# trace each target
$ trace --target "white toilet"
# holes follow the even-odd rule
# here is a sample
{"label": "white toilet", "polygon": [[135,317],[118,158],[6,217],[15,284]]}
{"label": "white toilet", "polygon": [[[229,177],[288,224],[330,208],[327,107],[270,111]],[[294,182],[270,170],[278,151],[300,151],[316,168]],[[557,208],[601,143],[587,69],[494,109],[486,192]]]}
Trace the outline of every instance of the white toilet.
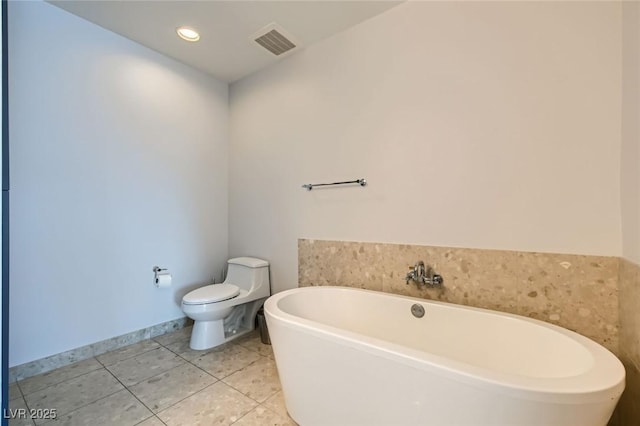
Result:
{"label": "white toilet", "polygon": [[228,271],[224,283],[208,285],[192,291],[185,295],[182,300],[182,310],[187,316],[195,321],[192,332],[190,343],[190,347],[195,350],[201,350],[211,348],[238,337],[254,329],[254,323],[257,312],[270,295],[269,263],[264,260],[248,257],[240,257],[228,260]]}

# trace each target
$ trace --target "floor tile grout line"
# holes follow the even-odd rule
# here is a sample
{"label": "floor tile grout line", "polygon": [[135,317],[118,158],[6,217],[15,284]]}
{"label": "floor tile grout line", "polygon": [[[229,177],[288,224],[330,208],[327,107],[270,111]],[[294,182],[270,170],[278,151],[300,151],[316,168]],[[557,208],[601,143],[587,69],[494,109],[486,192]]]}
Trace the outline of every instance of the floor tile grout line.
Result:
{"label": "floor tile grout line", "polygon": [[[120,359],[114,363],[108,365],[104,363],[98,359],[98,356],[101,356],[110,353],[110,352],[106,352],[102,354],[95,356],[96,360],[102,365],[106,368],[106,367],[114,365],[120,362],[128,360],[147,353],[152,351],[158,349],[163,346],[157,342],[154,342],[159,345],[158,347],[148,348],[150,349],[144,351],[122,359]],[[119,349],[123,349],[129,346],[132,346],[142,342],[138,342],[131,345],[125,346]],[[119,350],[117,349],[113,351],[110,351],[114,352]]]}
{"label": "floor tile grout line", "polygon": [[[246,413],[241,417],[231,424],[231,425],[235,424],[248,415],[253,411],[257,410],[257,408],[261,407],[267,411],[275,415],[280,419],[287,420],[287,419],[282,417],[281,414],[278,413],[264,405],[264,403],[259,403],[258,405]],[[291,417],[289,416],[287,414],[287,417]],[[267,398],[268,399],[271,397]]]}
{"label": "floor tile grout line", "polygon": [[252,408],[235,421],[230,424],[232,425],[238,423],[242,419],[247,416],[252,412],[256,410],[259,406],[258,404],[257,406],[256,406]]}
{"label": "floor tile grout line", "polygon": [[[119,392],[120,392],[126,389],[127,388],[123,389],[119,389],[116,391],[85,404],[74,408],[73,410],[69,411],[66,413],[56,413],[56,419],[65,416],[99,401],[112,396]],[[41,424],[53,423],[52,422],[56,420],[51,420]]]}
{"label": "floor tile grout line", "polygon": [[161,424],[166,426],[166,423],[161,420],[157,415],[153,414],[153,415],[135,424],[134,426],[136,426],[140,425],[145,422],[152,418],[152,417],[158,420]]}
{"label": "floor tile grout line", "polygon": [[237,369],[230,373],[220,378],[219,378],[213,374],[193,363],[194,362],[186,361],[188,362],[197,368],[198,368],[204,371],[208,374],[217,379],[220,381],[223,381],[226,385],[227,383],[223,380],[234,374],[242,370],[247,368],[252,365],[261,360],[260,358],[265,358],[269,360],[271,360],[270,358],[257,354],[261,357],[256,360],[251,362],[245,366]]}
{"label": "floor tile grout line", "polygon": [[[129,386],[125,386],[116,376],[116,378],[130,393],[157,417],[162,421],[157,414],[168,409],[190,397],[206,389],[216,383],[220,382],[221,380],[204,370],[186,360],[183,364],[177,366],[156,375],[148,378]],[[187,364],[189,364],[198,369],[202,371],[209,376],[216,380],[215,381],[194,393],[185,397],[166,407],[159,411],[155,412],[150,408],[146,404],[140,400],[130,388],[137,385],[141,383],[145,380],[149,380],[160,375]],[[115,376],[114,374],[110,372],[111,374]]]}
{"label": "floor tile grout line", "polygon": [[290,418],[290,416],[287,409],[286,410],[286,406],[283,401],[283,403],[285,410],[285,415],[284,417],[273,409],[264,405],[266,402],[268,400],[278,393],[279,392],[281,392],[281,390],[272,395],[260,405],[267,410],[271,412],[276,414],[278,417],[283,418],[286,420]]}
{"label": "floor tile grout line", "polygon": [[[108,370],[107,370],[123,387],[127,392],[133,396],[136,400],[142,404],[142,406],[146,408],[154,417],[155,413],[130,390],[129,387],[122,383],[119,378],[115,376],[115,374]],[[148,416],[145,420],[149,418]]]}
{"label": "floor tile grout line", "polygon": [[[69,381],[82,377],[94,372],[102,369],[109,373],[113,377],[118,381],[123,388],[88,403],[74,408],[74,409],[63,415],[66,415],[80,409],[92,404],[103,399],[111,396],[125,389],[132,395],[146,408],[154,415],[156,414],[139,400],[135,394],[126,386],[106,367],[109,367],[99,360],[97,356],[94,356],[78,362],[81,362],[89,360],[92,358],[96,361],[98,365],[93,369],[84,373],[71,377],[65,379],[48,385],[28,393],[24,392],[19,382],[29,379],[37,377],[39,375],[32,376],[21,380],[17,380],[12,383],[15,383],[18,389],[25,406],[29,409],[29,404],[26,397],[27,395],[31,395],[62,384]],[[127,358],[122,359],[115,363],[108,366],[114,365],[121,361],[123,361],[146,353],[164,346],[159,343],[154,341],[154,342],[158,344],[158,347],[150,348],[149,350],[139,353]],[[32,424],[36,425],[35,420],[30,418]],[[50,423],[50,421],[45,422],[40,424]],[[171,370],[179,366],[176,366],[167,371]],[[65,368],[65,366],[59,368]],[[71,365],[76,363],[72,363]]]}
{"label": "floor tile grout line", "polygon": [[[190,364],[199,369],[203,371],[207,374],[216,379],[216,381],[196,392],[188,396],[161,410],[154,414],[159,418],[158,414],[167,410],[185,400],[203,391],[217,383],[221,383],[225,385],[239,393],[257,404],[252,410],[258,406],[262,404],[262,403],[247,395],[240,390],[218,378],[205,370],[192,363],[188,361],[186,361]],[[241,368],[226,376],[225,378],[253,364],[260,360],[257,360]],[[266,399],[268,399],[277,393],[277,391],[271,395]],[[263,358],[269,358],[261,356]]]}
{"label": "floor tile grout line", "polygon": [[252,331],[251,333],[247,333],[247,334],[243,336],[238,339],[239,341],[235,343],[247,349],[251,350],[255,352],[259,352],[256,350],[252,349],[249,345],[245,346],[246,345],[246,341],[252,339],[260,337],[256,335],[256,336],[249,338],[249,334],[253,333]]}
{"label": "floor tile grout line", "polygon": [[[225,345],[228,345],[228,347],[235,346],[239,346],[245,349],[258,354],[264,357],[260,351],[244,345],[240,342],[236,340],[232,340],[234,341],[224,343],[220,345],[204,350],[199,354],[197,358],[207,355],[213,352],[218,348],[220,348]],[[191,339],[187,336],[183,337],[185,338],[175,340],[172,343],[165,344],[155,341],[160,345],[179,356],[189,363],[193,361],[185,357],[184,353],[180,353],[167,347],[183,340]],[[241,336],[238,340],[242,339],[242,338],[246,336]]]}
{"label": "floor tile grout line", "polygon": [[159,338],[157,337],[161,337],[163,336],[159,336],[151,339],[162,346],[166,347],[180,341],[181,340],[186,339],[190,339],[190,336],[184,336],[175,340],[171,341],[167,343],[162,343],[155,339]]}
{"label": "floor tile grout line", "polygon": [[[28,393],[25,393],[19,383],[23,381],[35,378],[40,375],[31,376],[21,380],[15,382],[18,386],[23,397],[40,391],[45,389],[49,387],[55,386],[65,382],[82,376],[94,371],[98,370],[104,367],[96,360],[100,365],[92,370],[86,372],[63,380],[52,384],[50,384],[44,387]],[[79,361],[75,363],[69,364],[66,366],[60,367],[59,369],[62,369],[70,365],[72,365],[92,359],[88,358],[85,360]],[[53,369],[45,373],[40,373],[43,375],[52,372],[58,369]]]}
{"label": "floor tile grout line", "polygon": [[23,397],[24,397],[26,401],[26,395],[31,395],[44,390],[51,387],[57,386],[61,384],[81,377],[99,370],[102,369],[107,369],[102,365],[94,369],[73,377],[48,385],[43,388],[38,389],[38,390],[27,393],[23,393]]}
{"label": "floor tile grout line", "polygon": [[[259,405],[261,405],[264,401],[262,402],[259,401],[249,396],[239,389],[238,389],[232,385],[227,382],[225,382],[223,378],[219,380],[224,383],[226,385],[237,391],[246,397],[254,401]],[[242,370],[247,368],[261,360],[259,359],[238,370],[224,377],[226,378]],[[277,391],[265,398],[265,401],[274,395],[279,391]],[[261,355],[261,358],[268,358],[266,359],[273,361],[269,358]]]}
{"label": "floor tile grout line", "polygon": [[236,390],[244,395],[241,391],[228,384],[224,381],[224,379],[248,367],[258,361],[257,359],[256,361],[253,361],[245,366],[237,369],[230,373],[223,376],[224,377],[219,377],[209,372],[205,369],[199,366],[198,365],[191,361],[186,361],[189,363],[193,366],[203,371],[209,375],[215,378],[219,381],[224,383],[232,388]]}
{"label": "floor tile grout line", "polygon": [[[193,326],[193,321],[189,320],[188,325],[153,336],[143,337],[139,340],[96,354],[95,351],[97,349],[91,346],[98,345],[106,342],[104,341],[95,342],[91,344],[69,350],[70,351],[84,350],[92,355],[86,358],[81,359],[77,359],[69,364],[59,366],[51,370],[39,372],[31,376],[21,378],[17,378],[13,374],[8,381],[9,384],[26,379],[55,370],[66,367],[70,365],[103,355],[110,352],[114,352],[133,345],[149,341],[152,341],[159,344],[155,339],[172,334]],[[49,357],[47,357],[11,367],[12,370],[18,367],[23,367],[28,364],[47,361]],[[116,340],[119,338],[125,337],[125,335],[112,337],[114,338],[106,340]],[[63,352],[52,355],[53,356],[63,356],[67,352]],[[183,319],[188,317],[177,318],[177,320]]]}
{"label": "floor tile grout line", "polygon": [[[115,376],[115,373],[110,370],[109,367],[103,367],[112,375],[124,386],[128,389],[130,387],[135,386],[143,382],[152,378],[160,375],[172,370],[185,364],[185,360],[181,359],[181,364],[179,364],[175,366],[151,376],[143,378],[136,382],[129,385],[125,385],[122,381]],[[177,358],[181,358],[182,357],[176,356]],[[111,367],[114,365],[110,366]]]}
{"label": "floor tile grout line", "polygon": [[[27,412],[29,412],[29,405],[28,405],[25,397],[23,395],[22,397],[24,404],[27,408]],[[30,416],[29,419],[30,419],[33,426],[36,426],[35,420]]]}
{"label": "floor tile grout line", "polygon": [[204,391],[214,385],[222,381],[218,380],[217,380],[216,381],[206,386],[200,390],[188,396],[183,398],[171,405],[160,410],[156,413],[153,414],[160,419],[162,422],[162,420],[159,415],[161,413],[171,408],[187,399],[192,397],[199,393],[203,392]]}
{"label": "floor tile grout line", "polygon": [[[24,398],[25,396],[17,380],[15,383],[15,384],[19,392],[23,399],[26,399]],[[10,383],[9,385],[11,385]]]}
{"label": "floor tile grout line", "polygon": [[199,370],[219,381],[223,380],[221,379],[199,366],[193,363],[194,362],[187,361],[187,363]]}
{"label": "floor tile grout line", "polygon": [[[221,347],[223,345],[220,345],[213,348],[208,352],[202,354],[192,360],[185,358],[179,354],[175,352],[174,353],[183,359],[190,364],[199,369],[205,372],[220,381],[229,376],[251,365],[260,360],[258,359],[250,363],[245,366],[238,369],[220,378],[217,376],[209,372],[193,362],[203,356],[208,355],[215,352],[215,348]],[[264,356],[258,352],[249,350],[249,352],[255,353],[262,357],[270,359],[270,358]],[[233,347],[231,346],[238,345],[233,342],[230,342],[228,347]],[[242,347],[247,350],[249,349]]]}
{"label": "floor tile grout line", "polygon": [[[167,347],[163,347],[166,349],[183,359],[188,362],[192,362],[182,354],[178,352]],[[202,353],[198,355],[198,358],[202,356],[207,355],[210,353],[215,352],[212,350],[207,350]]]}
{"label": "floor tile grout line", "polygon": [[180,367],[182,367],[188,364],[198,369],[206,374],[211,377],[217,381],[221,380],[219,379],[213,375],[186,360],[185,359],[183,363],[164,371],[153,376],[149,377],[131,385],[127,386],[123,385],[124,386],[128,389],[142,383],[143,382],[149,380],[167,373]]}
{"label": "floor tile grout line", "polygon": [[222,377],[219,377],[209,372],[203,368],[194,363],[190,361],[186,361],[190,364],[196,368],[203,371],[207,374],[213,377],[219,382],[221,382],[235,390],[239,392],[243,395],[246,396],[244,393],[232,386],[225,382],[224,383],[224,379],[240,371],[258,361],[259,360],[257,360],[250,363],[245,366],[238,369]]}
{"label": "floor tile grout line", "polygon": [[[216,347],[212,348],[201,354],[192,360],[185,357],[167,347],[180,341],[180,339],[165,345],[151,338],[151,340],[158,345],[144,351],[119,360],[116,362],[108,365],[99,360],[97,356],[93,356],[97,363],[96,368],[79,375],[54,383],[32,392],[25,394],[18,381],[15,382],[24,403],[28,406],[25,396],[44,390],[50,387],[54,387],[66,382],[73,380],[102,369],[108,372],[123,388],[83,405],[76,407],[64,415],[74,412],[111,396],[125,389],[143,406],[152,414],[139,423],[149,420],[152,416],[158,419],[162,424],[166,423],[157,415],[168,409],[220,382],[257,404],[241,417],[242,418],[255,409],[260,406],[279,416],[279,414],[263,405],[267,400],[277,393],[277,391],[267,397],[264,401],[260,402],[227,383],[222,380],[236,373],[251,366],[264,359],[270,361],[274,361],[271,357],[263,354],[260,350],[255,349],[255,345],[246,345],[236,341],[229,342],[228,347],[240,347],[248,351],[258,355],[258,359],[220,378],[212,374],[194,363],[199,357],[213,353]],[[188,365],[200,371],[216,381],[166,407],[156,413],[137,397],[137,395],[130,389],[143,381],[162,375],[184,365]],[[118,363],[124,361],[143,355],[160,348],[163,348],[174,354],[184,362],[167,370],[128,386],[123,383],[109,368]],[[35,424],[33,419],[30,420]]]}
{"label": "floor tile grout line", "polygon": [[[191,361],[183,357],[179,354],[159,343],[158,344],[162,347],[173,353],[184,361],[184,363],[158,374],[131,385],[127,386],[121,381],[105,366],[104,368],[130,393],[145,407],[164,424],[158,414],[201,392],[219,382],[221,382],[240,393],[246,397],[246,395],[240,391],[226,384],[222,380],[191,362]],[[209,376],[215,379],[215,381],[194,393],[183,398],[157,412],[155,412],[137,397],[130,387],[135,386],[145,380],[151,379],[181,366],[187,364],[188,364],[202,371]],[[258,404],[260,403],[250,398]],[[240,369],[233,372],[239,371]],[[207,353],[214,352],[211,351]],[[252,363],[248,365],[254,364]]]}
{"label": "floor tile grout line", "polygon": [[[224,347],[240,346],[244,348],[253,352],[257,352],[243,346],[235,341],[226,342],[216,346],[206,349],[202,350],[195,359],[212,353],[218,351],[222,351]],[[185,352],[181,353],[168,347],[168,346],[179,342],[182,340],[188,340],[191,338],[187,336],[185,338],[179,339],[168,344],[164,345],[158,342],[162,346],[184,359],[188,362],[192,362],[192,360],[184,356]]]}
{"label": "floor tile grout line", "polygon": [[[220,381],[231,388],[235,390],[247,398],[251,399],[253,401],[258,405],[261,405],[264,401],[262,402],[259,401],[250,396],[249,396],[240,390],[236,388],[230,384],[221,380]],[[274,395],[280,390],[276,391],[272,394],[268,396],[265,400],[265,401]]]}
{"label": "floor tile grout line", "polygon": [[272,356],[268,355],[264,355],[260,350],[255,350],[250,347],[249,347],[242,345],[239,344],[239,346],[243,347],[243,348],[255,353],[259,354],[259,355],[273,359]]}

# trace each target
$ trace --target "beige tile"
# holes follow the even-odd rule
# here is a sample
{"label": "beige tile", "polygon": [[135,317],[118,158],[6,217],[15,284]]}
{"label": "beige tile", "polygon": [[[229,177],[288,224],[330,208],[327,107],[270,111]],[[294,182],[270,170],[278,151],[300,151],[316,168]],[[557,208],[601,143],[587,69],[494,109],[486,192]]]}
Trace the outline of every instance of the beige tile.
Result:
{"label": "beige tile", "polygon": [[243,368],[260,359],[260,355],[239,345],[228,344],[216,348],[212,351],[193,360],[193,363],[215,377],[221,379]]}
{"label": "beige tile", "polygon": [[259,402],[263,402],[273,395],[281,389],[280,383],[277,372],[275,362],[269,358],[261,357],[261,359],[223,379],[224,382],[243,393],[245,395]]}
{"label": "beige tile", "polygon": [[107,367],[125,386],[130,386],[169,370],[185,363],[185,361],[170,351],[162,347],[158,348],[132,358],[127,359]]}
{"label": "beige tile", "polygon": [[257,405],[255,401],[251,400],[222,382],[218,382],[212,385],[167,409],[158,413],[158,417],[169,426],[192,426],[229,425],[235,422]]}
{"label": "beige tile", "polygon": [[620,283],[619,287],[620,315],[620,352],[622,356],[634,362],[636,366],[640,366],[640,266],[623,259],[620,263]]}
{"label": "beige tile", "polygon": [[152,416],[151,412],[127,390],[122,390],[65,415],[59,416],[53,424],[58,424],[68,426],[90,426],[95,425],[132,426],[137,424],[143,420]]}
{"label": "beige tile", "polygon": [[186,339],[190,339],[191,334],[193,326],[189,326],[176,331],[159,336],[155,337],[153,340],[164,346],[168,345],[175,342]]}
{"label": "beige tile", "polygon": [[439,253],[441,257],[441,274],[448,277],[445,287],[453,291],[457,290],[456,297],[445,297],[446,301],[506,312],[517,313],[518,271],[514,264],[516,254],[512,252],[493,250],[479,250],[441,249]]}
{"label": "beige tile", "polygon": [[[342,285],[357,287],[427,299],[432,299],[516,313],[517,291],[518,282],[513,262],[516,256],[515,252],[491,250],[467,249],[396,244],[360,243],[352,242],[299,240],[299,276],[300,286],[317,285]],[[414,282],[406,283],[406,276],[409,271],[420,260],[444,278],[444,286],[440,288],[430,288],[426,286],[419,286]]]}
{"label": "beige tile", "polygon": [[334,273],[323,273],[323,262],[321,263],[325,242],[321,240],[298,239],[298,286],[301,287],[313,286],[334,285]]}
{"label": "beige tile", "polygon": [[[333,241],[298,240],[299,286],[322,285],[343,285],[378,290],[382,280],[382,290],[386,292],[467,305],[529,316],[560,325],[592,338],[618,354],[620,322],[618,316],[618,258],[609,257],[532,253],[511,251],[423,246],[413,245]],[[444,288],[431,289],[406,282],[405,277],[410,268],[420,259],[444,277]],[[640,323],[640,319],[631,320],[638,311],[633,308],[635,304],[620,296],[621,301],[629,307],[627,312],[622,305],[620,311],[628,323]],[[640,298],[640,285],[626,289],[633,300]],[[633,341],[635,336],[640,346],[640,333],[632,334],[639,326],[633,325],[626,341]]]}
{"label": "beige tile", "polygon": [[16,398],[10,401],[8,405],[9,407],[9,412],[8,414],[9,420],[8,422],[9,426],[31,426],[35,425],[34,421],[30,417],[28,409],[24,399],[20,396],[19,398]]}
{"label": "beige tile", "polygon": [[288,417],[283,417],[262,406],[258,406],[240,419],[233,425],[246,426],[295,426],[295,423]]}
{"label": "beige tile", "polygon": [[[58,416],[62,416],[70,412],[123,389],[123,386],[108,372],[103,368],[44,389],[24,396],[30,409],[56,409]],[[40,421],[36,420],[36,423],[42,423],[45,421]]]}
{"label": "beige tile", "polygon": [[178,340],[166,345],[165,347],[188,361],[192,361],[197,358],[205,354],[209,353],[212,349],[202,350],[194,350],[190,348],[190,338],[183,338],[182,340]]}
{"label": "beige tile", "polygon": [[160,411],[187,397],[192,395],[217,381],[218,380],[206,373],[202,370],[190,364],[185,364],[141,382],[129,388],[132,393],[154,412]]}
{"label": "beige tile", "polygon": [[273,359],[274,357],[272,347],[271,345],[265,344],[262,343],[260,335],[258,331],[256,330],[238,338],[232,342],[245,348],[258,353],[259,354]]}
{"label": "beige tile", "polygon": [[138,426],[165,426],[165,425],[158,417],[154,416],[138,424]]}
{"label": "beige tile", "polygon": [[625,365],[626,373],[626,387],[617,409],[620,420],[620,425],[640,425],[640,308],[640,266],[622,258],[620,262],[620,283],[619,287],[620,313],[620,356]]}
{"label": "beige tile", "polygon": [[139,355],[150,351],[160,347],[160,344],[152,340],[145,340],[135,344],[126,346],[116,350],[97,356],[97,358],[103,365],[108,366],[115,364],[119,362]]}
{"label": "beige tile", "polygon": [[518,300],[519,314],[557,324],[591,338],[613,351],[618,352],[618,330],[619,326],[618,307],[618,258],[607,257],[539,253],[518,253],[517,265],[521,268],[520,274],[521,286]]}
{"label": "beige tile", "polygon": [[[513,264],[516,254],[512,252],[487,250],[384,244],[380,246],[380,250],[388,260],[381,266],[385,292],[472,306],[515,313],[517,309],[517,272]],[[445,280],[441,288],[430,288],[411,282],[407,283],[405,278],[410,266],[414,266],[417,261],[422,261]]]}
{"label": "beige tile", "polygon": [[101,369],[102,365],[94,358],[91,358],[35,376],[23,380],[18,382],[18,386],[25,395],[41,390],[45,388],[82,375],[94,370]]}
{"label": "beige tile", "polygon": [[279,391],[269,398],[262,403],[262,405],[281,416],[282,417],[289,417],[286,407],[283,392]]}
{"label": "beige tile", "polygon": [[351,242],[341,242],[337,244],[331,241],[311,240],[298,240],[299,280],[299,286],[339,285],[381,291],[383,282],[380,270],[371,266],[380,265],[383,259],[377,245]]}
{"label": "beige tile", "polygon": [[10,401],[18,398],[22,398],[22,394],[17,384],[18,383],[10,383],[9,386],[8,390],[9,394],[9,399]]}
{"label": "beige tile", "polygon": [[[377,249],[386,260],[372,267],[379,269],[383,279],[383,292],[398,294],[426,299],[439,300],[456,303],[464,303],[464,294],[457,277],[453,277],[449,271],[444,270],[442,263],[435,259],[437,253],[443,249],[430,247],[388,244],[378,244]],[[440,288],[430,288],[426,286],[418,286],[414,281],[406,282],[406,275],[418,261],[423,261],[427,267],[431,267],[435,272],[444,278],[444,286]],[[455,270],[458,265],[451,261],[451,269]],[[449,258],[444,252],[439,258]],[[454,261],[458,259],[453,257]]]}

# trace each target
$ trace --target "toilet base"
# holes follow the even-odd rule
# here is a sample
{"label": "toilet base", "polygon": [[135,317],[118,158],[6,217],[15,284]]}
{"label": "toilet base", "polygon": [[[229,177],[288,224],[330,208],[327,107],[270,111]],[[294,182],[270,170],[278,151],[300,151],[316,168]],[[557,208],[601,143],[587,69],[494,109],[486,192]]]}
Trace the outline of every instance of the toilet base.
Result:
{"label": "toilet base", "polygon": [[235,339],[255,329],[254,324],[257,312],[267,298],[261,298],[242,305],[235,306],[234,309],[242,309],[243,313],[242,320],[234,331],[225,332],[225,320],[231,313],[231,308],[224,314],[225,318],[210,321],[200,320],[195,320],[194,323],[190,341],[190,348],[194,350],[206,350],[230,341]]}
{"label": "toilet base", "polygon": [[225,337],[223,323],[223,319],[213,321],[195,321],[194,323],[190,341],[190,348],[194,350],[205,350],[219,345],[225,342]]}

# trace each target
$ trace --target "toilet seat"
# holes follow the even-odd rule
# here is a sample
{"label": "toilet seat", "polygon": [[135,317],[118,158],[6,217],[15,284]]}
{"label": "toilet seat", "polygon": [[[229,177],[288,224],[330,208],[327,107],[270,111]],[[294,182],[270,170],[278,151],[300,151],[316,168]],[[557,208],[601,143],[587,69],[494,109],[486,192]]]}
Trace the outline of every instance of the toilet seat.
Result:
{"label": "toilet seat", "polygon": [[241,292],[237,285],[221,283],[223,284],[214,284],[205,286],[190,292],[183,297],[183,303],[188,305],[205,304],[219,302],[231,299],[237,296]]}

